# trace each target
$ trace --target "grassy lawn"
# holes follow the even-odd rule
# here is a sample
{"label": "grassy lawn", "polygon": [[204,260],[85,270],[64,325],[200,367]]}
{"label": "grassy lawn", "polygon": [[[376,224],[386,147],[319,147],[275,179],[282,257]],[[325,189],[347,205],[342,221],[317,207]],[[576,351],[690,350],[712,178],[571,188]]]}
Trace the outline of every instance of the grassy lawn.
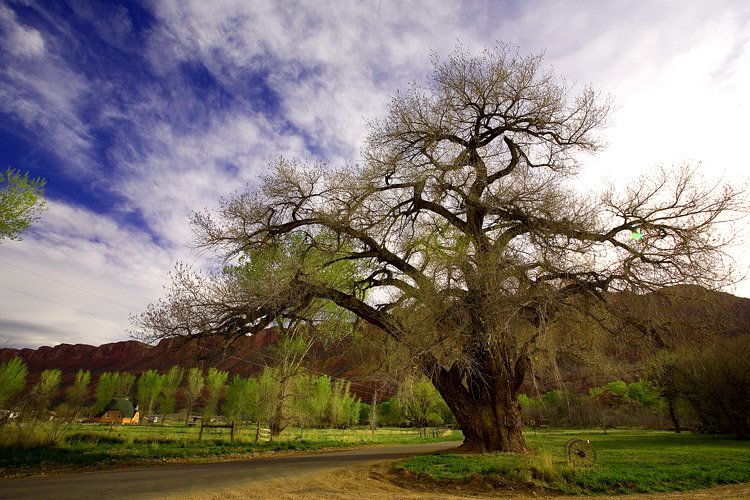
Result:
{"label": "grassy lawn", "polygon": [[237,458],[278,451],[295,450],[302,451],[376,444],[407,444],[463,439],[459,431],[436,437],[420,437],[415,431],[396,429],[378,429],[374,434],[368,429],[288,429],[272,442],[255,442],[256,429],[252,427],[235,430],[235,439],[230,441],[229,429],[205,429],[202,440],[198,440],[199,428],[178,426],[109,426],[73,425],[64,432],[55,445],[43,444],[49,431],[44,426],[38,425],[33,429],[15,428],[11,426],[0,428],[0,477],[4,477],[90,468],[111,467],[180,461],[200,461]]}
{"label": "grassy lawn", "polygon": [[[507,454],[470,455],[438,454],[412,458],[396,463],[397,468],[429,474],[437,479],[466,481],[472,474],[502,478],[507,481],[523,483],[535,483],[548,489],[565,493],[623,493],[673,491],[706,488],[724,484],[750,482],[750,442],[727,436],[683,434],[654,431],[638,431],[610,430],[606,436],[600,431],[541,432],[527,435],[527,442],[535,451],[529,455]],[[568,464],[564,449],[565,444],[572,436],[589,440],[597,452],[597,464],[590,468],[576,468]]]}

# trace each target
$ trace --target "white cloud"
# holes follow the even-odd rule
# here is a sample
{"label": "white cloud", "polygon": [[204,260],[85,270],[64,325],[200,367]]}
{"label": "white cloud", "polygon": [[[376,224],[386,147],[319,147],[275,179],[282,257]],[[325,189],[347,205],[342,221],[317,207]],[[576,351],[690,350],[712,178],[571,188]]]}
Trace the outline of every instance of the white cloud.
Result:
{"label": "white cloud", "polygon": [[0,248],[0,267],[3,277],[0,295],[1,338],[8,342],[8,348],[65,343],[82,343],[97,344],[127,337],[128,317],[143,311],[148,303],[155,301],[163,293],[162,286],[166,278],[166,273],[177,257],[188,258],[188,251],[170,253],[157,247],[142,233],[119,227],[110,219],[77,207],[51,202],[50,208],[34,228],[24,235],[24,241],[4,241]]}
{"label": "white cloud", "polygon": [[[611,143],[608,151],[586,160],[586,175],[595,186],[603,172],[614,177],[692,158],[733,178],[747,168],[743,120],[750,112],[750,98],[745,94],[750,78],[750,4],[739,1],[705,3],[665,2],[458,2],[374,0],[359,2],[249,2],[242,0],[189,1],[165,0],[149,4],[155,18],[141,55],[149,71],[142,82],[97,73],[68,56],[72,46],[80,50],[73,29],[48,11],[46,21],[56,23],[55,36],[20,24],[10,9],[0,5],[1,44],[15,58],[0,80],[0,108],[20,121],[32,140],[62,160],[62,168],[123,197],[107,216],[57,202],[23,242],[2,243],[0,259],[108,297],[139,310],[159,296],[168,271],[178,258],[189,258],[189,212],[216,206],[219,197],[257,181],[269,157],[281,154],[302,159],[318,155],[334,164],[356,160],[367,130],[363,119],[382,117],[391,95],[411,81],[423,81],[430,72],[430,50],[445,57],[460,40],[472,52],[501,40],[517,44],[522,55],[546,50],[545,64],[553,65],[558,75],[611,92],[619,108],[605,137]],[[17,328],[37,316],[26,343],[123,340],[129,310],[4,266],[13,287],[98,315],[102,318],[0,289],[0,300],[14,308],[0,313]],[[135,50],[133,24],[124,9],[77,0],[71,6],[110,45],[124,52]],[[205,97],[182,73],[186,62],[203,68],[223,87],[224,95]],[[121,222],[129,212],[143,215],[148,232]],[[258,106],[257,93],[268,92],[277,99],[267,110]],[[113,137],[101,153],[96,131],[105,127]],[[48,335],[57,328],[58,339]]]}
{"label": "white cloud", "polygon": [[2,40],[2,46],[5,50],[14,55],[26,58],[32,58],[43,55],[45,51],[45,45],[44,40],[40,32],[34,29],[23,26],[19,24],[14,12],[5,6],[0,5],[0,26],[8,32],[8,37]]}

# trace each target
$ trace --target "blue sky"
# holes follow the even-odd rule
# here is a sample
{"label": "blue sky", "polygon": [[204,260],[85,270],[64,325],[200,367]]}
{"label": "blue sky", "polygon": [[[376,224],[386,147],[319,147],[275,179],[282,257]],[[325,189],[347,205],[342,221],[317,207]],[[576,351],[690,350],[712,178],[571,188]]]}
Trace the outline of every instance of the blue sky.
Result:
{"label": "blue sky", "polygon": [[[603,133],[609,149],[584,161],[583,182],[596,188],[605,176],[619,183],[656,166],[701,161],[704,173],[742,183],[750,167],[745,149],[750,102],[750,4],[744,1],[609,1],[355,1],[275,2],[246,0],[42,1],[0,1],[0,152],[3,164],[47,179],[48,212],[21,240],[0,243],[0,346],[27,347],[65,343],[98,344],[128,339],[129,317],[159,298],[177,259],[201,266],[205,257],[190,251],[190,212],[216,206],[220,197],[256,183],[269,158],[280,154],[300,159],[321,159],[333,164],[356,161],[367,129],[364,121],[382,116],[391,95],[430,73],[430,54],[447,55],[459,42],[474,52],[499,40],[517,46],[522,54],[545,52],[545,62],[574,86],[590,84],[613,96],[617,107],[611,127]],[[734,292],[750,296],[750,286],[742,282]],[[747,266],[742,247],[736,249],[737,258]]]}

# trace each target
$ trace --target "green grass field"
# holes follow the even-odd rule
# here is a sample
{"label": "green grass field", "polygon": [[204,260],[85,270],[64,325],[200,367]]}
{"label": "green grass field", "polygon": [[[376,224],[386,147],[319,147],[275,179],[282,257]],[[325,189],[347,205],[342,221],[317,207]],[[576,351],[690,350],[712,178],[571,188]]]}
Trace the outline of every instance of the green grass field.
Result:
{"label": "green grass field", "polygon": [[245,456],[278,451],[295,450],[302,451],[376,444],[407,444],[463,439],[460,432],[451,432],[435,437],[421,437],[413,430],[391,429],[378,429],[374,434],[368,429],[307,429],[289,428],[271,442],[256,442],[256,427],[247,427],[236,430],[234,440],[230,440],[230,429],[205,429],[202,440],[198,440],[200,428],[179,426],[133,426],[71,425],[52,446],[44,441],[51,431],[43,424],[38,424],[33,428],[8,426],[0,428],[0,478],[52,471],[64,471],[88,468],[125,466],[138,464],[180,461],[202,461]]}
{"label": "green grass field", "polygon": [[[439,480],[451,479],[465,481],[472,474],[502,478],[508,481],[523,483],[533,482],[550,490],[573,494],[590,493],[621,493],[675,491],[713,487],[717,485],[750,482],[750,442],[727,436],[684,434],[654,431],[610,430],[606,436],[600,431],[577,431],[529,433],[526,440],[535,451],[528,455],[510,454],[466,455],[440,454],[417,457],[399,462],[395,467],[430,475]],[[589,468],[577,468],[568,464],[564,449],[565,444],[572,436],[590,440],[597,453],[596,466]]]}

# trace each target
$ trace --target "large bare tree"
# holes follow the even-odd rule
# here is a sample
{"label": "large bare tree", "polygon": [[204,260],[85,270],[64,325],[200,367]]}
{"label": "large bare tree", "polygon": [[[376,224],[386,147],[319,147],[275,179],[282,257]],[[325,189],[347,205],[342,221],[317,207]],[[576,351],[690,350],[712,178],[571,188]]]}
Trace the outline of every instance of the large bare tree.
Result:
{"label": "large bare tree", "polygon": [[[413,365],[429,377],[455,415],[465,435],[464,447],[473,450],[525,451],[518,392],[550,324],[569,307],[579,307],[586,300],[607,302],[608,292],[626,290],[638,292],[683,282],[718,287],[732,276],[723,249],[729,241],[718,232],[719,224],[738,219],[745,196],[729,186],[703,183],[693,168],[683,167],[638,180],[620,191],[607,187],[598,194],[575,188],[579,155],[601,149],[595,133],[607,123],[611,103],[588,86],[576,95],[541,64],[541,56],[521,56],[502,44],[475,55],[459,48],[446,60],[433,57],[434,72],[425,85],[414,84],[392,99],[386,118],[373,122],[360,165],[337,167],[276,159],[260,187],[222,200],[220,210],[194,215],[198,247],[214,250],[236,270],[252,264],[255,255],[274,256],[273,272],[255,273],[194,274],[183,268],[178,273],[170,295],[136,321],[153,337],[221,335],[229,343],[285,317],[318,321],[326,310],[321,304],[334,304],[357,321],[374,325],[399,344]],[[335,271],[346,262],[346,277]]]}

